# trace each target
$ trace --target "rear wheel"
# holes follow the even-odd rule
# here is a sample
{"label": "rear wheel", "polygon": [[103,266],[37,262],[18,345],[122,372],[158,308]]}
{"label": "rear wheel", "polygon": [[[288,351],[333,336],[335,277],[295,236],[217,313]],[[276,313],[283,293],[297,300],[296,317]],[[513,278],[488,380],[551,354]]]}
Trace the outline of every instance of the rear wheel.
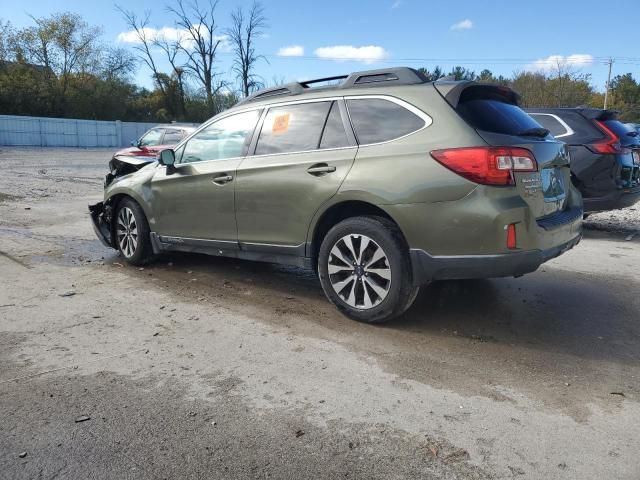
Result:
{"label": "rear wheel", "polygon": [[141,207],[132,199],[126,198],[119,203],[115,217],[115,236],[118,249],[121,253],[127,262],[133,265],[142,265],[148,262],[152,255],[152,250],[150,242],[150,231],[146,217]]}
{"label": "rear wheel", "polygon": [[369,323],[383,323],[400,315],[410,307],[418,293],[418,287],[413,286],[407,248],[400,232],[394,224],[385,218],[377,217],[353,217],[340,222],[329,231],[321,244],[318,261],[318,272],[324,292],[342,313],[353,319]]}

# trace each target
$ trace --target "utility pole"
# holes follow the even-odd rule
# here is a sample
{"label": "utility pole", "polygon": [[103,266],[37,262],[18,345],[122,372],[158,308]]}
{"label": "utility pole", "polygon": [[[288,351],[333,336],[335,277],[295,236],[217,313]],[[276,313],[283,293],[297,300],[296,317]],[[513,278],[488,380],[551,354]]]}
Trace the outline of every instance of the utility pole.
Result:
{"label": "utility pole", "polygon": [[608,63],[608,78],[607,78],[605,94],[604,101],[604,107],[603,107],[606,111],[608,104],[608,99],[610,86],[611,76],[612,70],[613,58],[610,57],[607,63]]}

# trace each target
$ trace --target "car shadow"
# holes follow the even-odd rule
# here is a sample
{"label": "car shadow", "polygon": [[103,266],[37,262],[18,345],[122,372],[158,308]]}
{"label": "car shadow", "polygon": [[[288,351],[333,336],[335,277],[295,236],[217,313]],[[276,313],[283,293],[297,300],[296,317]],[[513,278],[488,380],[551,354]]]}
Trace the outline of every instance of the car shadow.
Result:
{"label": "car shadow", "polygon": [[477,280],[439,281],[423,287],[412,308],[386,328],[417,334],[452,334],[478,341],[511,344],[523,344],[531,348],[595,359],[603,359],[627,363],[640,364],[640,296],[632,292],[640,292],[639,284],[623,277],[615,278],[582,274],[546,267],[544,272],[538,272],[516,279],[512,278]]}
{"label": "car shadow", "polygon": [[[450,337],[466,338],[472,341],[506,345],[524,345],[533,349],[579,356],[588,359],[603,359],[618,362],[640,364],[640,296],[633,293],[640,291],[639,285],[626,278],[601,277],[546,267],[541,271],[519,278],[476,280],[438,281],[422,287],[414,305],[401,317],[382,326],[373,326],[352,321],[341,315],[326,299],[314,272],[300,268],[195,254],[172,253],[160,257],[143,272],[132,268],[126,270],[136,275],[152,274],[166,283],[166,288],[183,299],[190,294],[194,299],[209,296],[222,299],[235,297],[237,304],[267,311],[265,319],[272,323],[295,326],[296,320],[301,318],[325,329],[336,338],[346,335],[363,336],[384,341],[385,332],[402,336],[408,341],[420,343],[420,339]],[[116,255],[112,261],[121,262]],[[194,276],[199,281],[190,282]]]}

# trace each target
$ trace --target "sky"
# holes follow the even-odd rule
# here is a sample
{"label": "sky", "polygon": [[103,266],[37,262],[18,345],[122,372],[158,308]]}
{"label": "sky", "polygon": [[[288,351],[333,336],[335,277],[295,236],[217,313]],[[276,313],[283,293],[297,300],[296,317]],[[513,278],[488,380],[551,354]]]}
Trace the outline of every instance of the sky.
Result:
{"label": "sky", "polygon": [[[303,80],[391,66],[432,67],[439,65],[446,69],[459,64],[478,72],[485,68],[507,77],[521,70],[543,70],[558,62],[569,64],[579,72],[591,74],[594,86],[602,92],[607,78],[607,59],[613,57],[613,76],[630,72],[640,78],[640,48],[638,44],[636,15],[624,14],[637,11],[637,0],[611,0],[607,2],[587,0],[485,1],[457,0],[453,2],[421,0],[324,0],[320,3],[288,0],[262,0],[269,26],[256,45],[257,51],[267,57],[256,69],[265,82]],[[146,11],[151,11],[151,26],[170,35],[180,35],[165,7],[170,0],[0,0],[0,17],[18,27],[32,25],[29,15],[44,16],[55,12],[68,11],[80,14],[89,24],[103,26],[103,41],[130,48],[132,37],[115,4],[142,15]],[[221,37],[231,12],[236,6],[250,7],[251,0],[220,0],[217,8]],[[232,55],[223,43],[218,56],[218,70],[229,73]],[[141,64],[135,75],[136,82],[149,88],[152,84],[149,71]]]}

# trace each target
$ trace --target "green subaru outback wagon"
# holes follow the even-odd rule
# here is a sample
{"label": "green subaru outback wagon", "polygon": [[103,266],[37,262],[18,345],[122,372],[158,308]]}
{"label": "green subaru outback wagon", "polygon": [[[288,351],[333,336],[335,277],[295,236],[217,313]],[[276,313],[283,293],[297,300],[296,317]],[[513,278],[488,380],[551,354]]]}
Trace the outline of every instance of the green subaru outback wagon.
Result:
{"label": "green subaru outback wagon", "polygon": [[518,95],[508,88],[465,81],[430,81],[411,68],[393,68],[292,84],[259,91],[208,121],[171,150],[163,150],[157,160],[114,156],[105,184],[104,202],[89,207],[97,235],[106,245],[118,249],[129,264],[140,265],[161,252],[184,251],[294,265],[316,269],[325,295],[348,317],[367,322],[384,322],[401,314],[411,306],[420,286],[433,280],[519,276],[536,270],[542,263],[572,248],[581,238],[582,200],[571,181],[567,149],[518,106]]}

